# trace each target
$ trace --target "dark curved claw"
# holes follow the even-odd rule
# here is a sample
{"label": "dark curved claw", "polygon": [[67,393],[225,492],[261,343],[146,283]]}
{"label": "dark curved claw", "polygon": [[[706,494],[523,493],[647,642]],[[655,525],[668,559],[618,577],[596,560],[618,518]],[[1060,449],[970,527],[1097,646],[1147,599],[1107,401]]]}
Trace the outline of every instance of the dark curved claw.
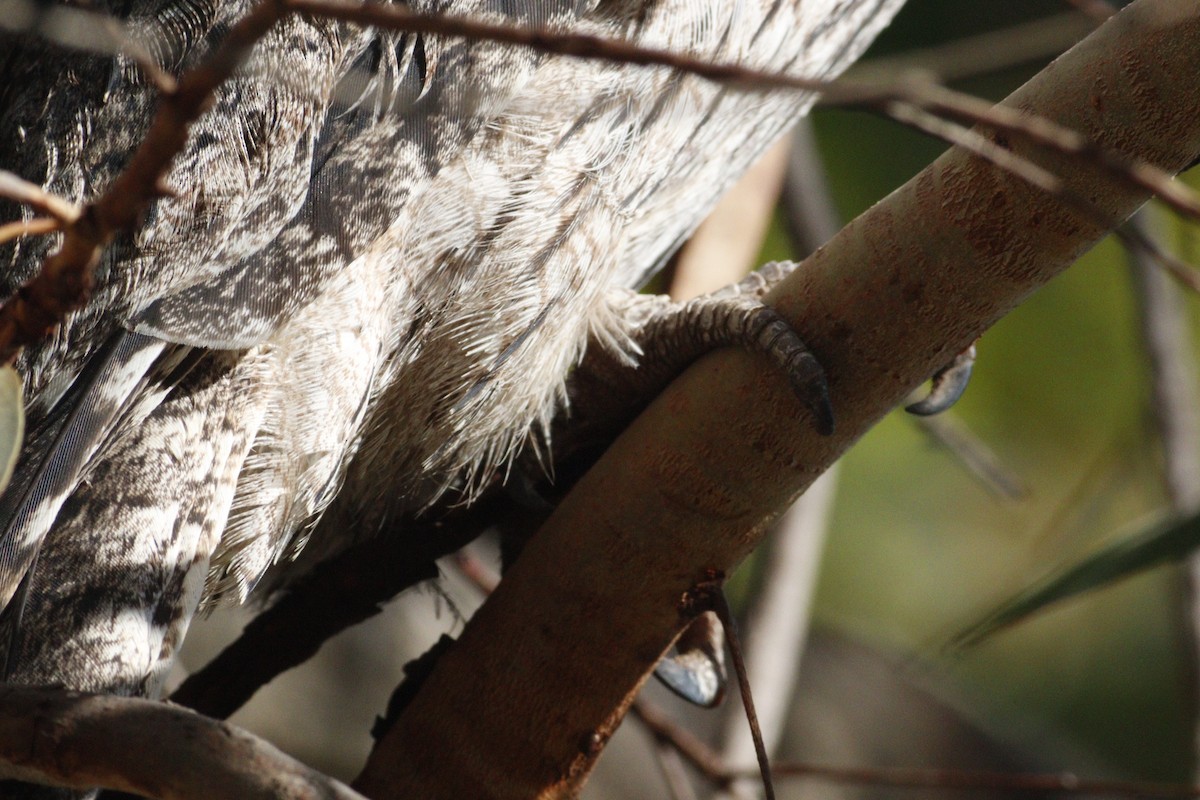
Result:
{"label": "dark curved claw", "polygon": [[685,629],[676,642],[674,652],[664,657],[655,668],[655,676],[666,686],[682,698],[700,707],[711,708],[720,704],[724,698],[727,686],[727,675],[724,657],[724,631],[715,614],[710,611],[700,615]]}
{"label": "dark curved claw", "polygon": [[906,406],[906,411],[919,416],[931,416],[947,410],[961,398],[968,384],[976,358],[975,344],[960,353],[948,364],[936,372],[932,377],[932,384],[929,394],[924,398]]}
{"label": "dark curved claw", "polygon": [[833,435],[835,428],[835,419],[829,394],[829,389],[824,370],[814,356],[806,351],[799,359],[803,364],[795,364],[785,371],[794,392],[808,407],[814,418],[814,427],[818,433],[824,436]]}
{"label": "dark curved claw", "polygon": [[675,313],[647,326],[647,335],[658,337],[659,352],[665,345],[677,349],[689,348],[697,354],[723,346],[735,346],[763,355],[786,376],[794,393],[812,411],[814,428],[822,435],[832,435],[834,428],[834,418],[825,371],[799,335],[779,312],[756,297],[743,294],[716,293],[689,301],[676,307]]}
{"label": "dark curved claw", "polygon": [[[784,373],[797,397],[807,405],[814,417],[813,424],[818,433],[828,436],[834,432],[835,425],[828,384],[824,369],[789,323],[774,309],[753,298],[743,296],[724,300],[730,320],[726,323],[730,329],[740,331],[741,345],[752,351],[762,353]],[[712,302],[702,298],[700,302]]]}

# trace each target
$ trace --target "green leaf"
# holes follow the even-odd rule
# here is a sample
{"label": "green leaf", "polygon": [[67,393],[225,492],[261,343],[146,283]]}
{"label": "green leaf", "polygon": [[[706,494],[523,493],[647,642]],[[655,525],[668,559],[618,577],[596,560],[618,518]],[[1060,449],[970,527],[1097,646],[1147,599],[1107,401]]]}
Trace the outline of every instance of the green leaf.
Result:
{"label": "green leaf", "polygon": [[10,365],[4,365],[0,370],[0,490],[6,487],[11,477],[22,446],[24,430],[24,415],[22,381],[15,369]]}
{"label": "green leaf", "polygon": [[1057,602],[1105,587],[1147,569],[1167,562],[1183,560],[1200,546],[1200,513],[1183,518],[1175,518],[1153,525],[1139,533],[1112,544],[1074,565],[1053,573],[1004,602],[982,619],[958,633],[949,644],[950,649],[964,649],[975,645],[1000,630],[1023,620]]}

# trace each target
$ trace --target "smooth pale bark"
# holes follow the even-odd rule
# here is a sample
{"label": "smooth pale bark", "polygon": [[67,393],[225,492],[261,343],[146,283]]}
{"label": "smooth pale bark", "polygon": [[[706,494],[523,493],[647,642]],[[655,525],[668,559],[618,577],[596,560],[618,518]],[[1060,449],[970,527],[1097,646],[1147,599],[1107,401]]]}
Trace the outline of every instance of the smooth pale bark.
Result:
{"label": "smooth pale bark", "polygon": [[[569,796],[578,789],[647,673],[681,625],[680,599],[712,571],[729,571],[755,546],[771,518],[916,385],[1104,235],[1103,226],[978,159],[955,149],[848,227],[771,296],[827,367],[838,426],[836,436],[821,438],[780,377],[742,352],[709,355],[680,378],[625,432],[550,518],[373,755],[355,786],[372,798],[520,798]],[[1177,172],[1200,154],[1200,5],[1193,0],[1139,0],[1018,91],[1008,102],[1058,121],[1123,152]],[[1036,160],[1065,177],[1072,192],[1089,199],[1118,221],[1145,201],[1145,194],[1075,159],[1037,155]],[[1036,149],[1013,139],[1013,149],[1030,156]]]}

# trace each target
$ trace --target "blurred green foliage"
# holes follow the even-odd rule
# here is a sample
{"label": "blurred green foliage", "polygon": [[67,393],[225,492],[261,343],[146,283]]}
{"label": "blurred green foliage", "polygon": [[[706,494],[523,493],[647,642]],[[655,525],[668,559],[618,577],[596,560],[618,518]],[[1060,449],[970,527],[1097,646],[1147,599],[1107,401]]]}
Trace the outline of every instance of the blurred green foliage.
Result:
{"label": "blurred green foliage", "polygon": [[[1164,567],[1092,596],[1064,603],[956,658],[942,651],[950,636],[1002,600],[1055,568],[1077,561],[1100,542],[1128,533],[1165,503],[1138,327],[1138,314],[1125,253],[1109,240],[983,336],[974,382],[955,412],[1031,489],[1026,500],[997,500],[903,413],[892,414],[846,456],[818,597],[817,618],[913,654],[914,669],[931,660],[948,668],[990,713],[1062,733],[1110,767],[1113,773],[1149,779],[1191,780],[1194,679],[1178,619],[1180,582],[1177,570]],[[908,179],[939,153],[943,146],[875,116],[824,109],[814,117],[839,209],[848,219]],[[875,55],[929,45],[1063,11],[1067,5],[1046,2],[914,0],[874,50]],[[997,100],[1042,66],[1034,64],[958,86]],[[777,231],[764,258],[788,257],[787,243]]]}

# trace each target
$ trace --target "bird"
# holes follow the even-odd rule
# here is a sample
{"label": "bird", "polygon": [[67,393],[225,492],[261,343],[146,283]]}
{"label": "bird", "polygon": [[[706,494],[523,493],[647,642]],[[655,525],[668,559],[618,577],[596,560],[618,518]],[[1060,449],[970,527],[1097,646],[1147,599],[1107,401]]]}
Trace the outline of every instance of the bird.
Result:
{"label": "bird", "polygon": [[[15,632],[6,646],[6,680],[157,698],[193,616],[223,604],[248,602],[390,522],[445,501],[469,502],[523,453],[549,447],[547,432],[566,410],[569,377],[587,352],[599,349],[632,366],[650,350],[641,335],[679,308],[635,293],[686,239],[727,188],[813,104],[815,94],[716,84],[684,70],[578,58],[468,37],[405,33],[294,13],[269,30],[217,94],[163,179],[169,191],[102,253],[90,301],[15,362],[24,382],[28,433],[12,483],[0,498],[0,603]],[[829,81],[849,66],[899,10],[902,0],[410,0],[412,10],[555,31],[568,30],[711,61]],[[144,136],[157,106],[156,88],[127,52],[88,52],[63,45],[35,29],[0,34],[0,167],[78,204],[93,199],[115,180]],[[91,10],[114,17],[158,66],[176,76],[202,63],[252,0],[99,0]],[[21,237],[0,245],[0,298],[14,295],[58,243],[56,236]],[[30,219],[32,210],[3,200],[0,219]]]}

